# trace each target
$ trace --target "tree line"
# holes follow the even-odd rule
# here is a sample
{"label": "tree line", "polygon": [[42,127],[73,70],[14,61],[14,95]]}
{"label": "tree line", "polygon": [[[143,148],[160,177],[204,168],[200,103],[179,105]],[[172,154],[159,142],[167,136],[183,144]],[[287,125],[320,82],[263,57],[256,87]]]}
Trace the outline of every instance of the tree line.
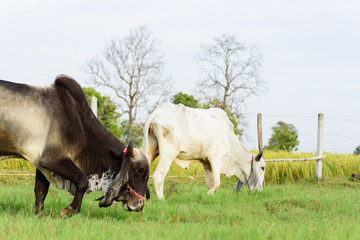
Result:
{"label": "tree line", "polygon": [[[263,60],[259,47],[239,42],[236,35],[225,33],[212,39],[209,43],[201,44],[198,51],[195,55],[202,78],[197,83],[195,96],[180,92],[174,95],[172,91],[173,79],[163,75],[165,65],[164,54],[160,49],[160,42],[146,25],[130,30],[128,35],[120,38],[114,38],[105,45],[103,52],[85,63],[83,68],[90,76],[90,84],[96,87],[111,89],[117,99],[111,100],[109,96],[103,96],[93,88],[83,88],[87,97],[96,96],[98,100],[98,114],[100,122],[113,134],[125,143],[135,138],[137,146],[142,144],[142,127],[138,118],[138,114],[141,108],[146,111],[150,112],[163,102],[170,101],[176,104],[181,103],[189,107],[202,108],[217,107],[224,110],[233,124],[235,134],[241,137],[243,133],[243,126],[247,123],[242,112],[246,99],[252,96],[259,96],[267,90],[265,81],[260,77],[260,70]],[[293,150],[298,145],[296,128],[280,122],[276,128],[280,129],[269,143],[268,148],[277,148],[285,150]],[[286,142],[279,147],[274,143],[281,141]],[[290,140],[280,134],[291,136]],[[290,130],[283,134],[285,129]],[[292,144],[286,144],[291,140]]]}

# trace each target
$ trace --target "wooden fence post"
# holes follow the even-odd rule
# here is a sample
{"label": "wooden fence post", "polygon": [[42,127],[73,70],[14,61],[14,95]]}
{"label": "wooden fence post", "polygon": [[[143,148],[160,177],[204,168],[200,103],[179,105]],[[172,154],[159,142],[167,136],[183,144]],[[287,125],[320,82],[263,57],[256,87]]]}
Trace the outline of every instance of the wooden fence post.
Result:
{"label": "wooden fence post", "polygon": [[[319,157],[323,155],[323,132],[324,118],[324,114],[320,113],[318,115],[318,124],[317,143],[317,156]],[[322,160],[320,159],[319,158],[316,162],[316,177],[317,179],[321,179],[322,177]]]}
{"label": "wooden fence post", "polygon": [[263,114],[259,113],[257,115],[257,124],[258,140],[258,144],[259,152],[263,150],[263,146],[262,129],[262,115]]}
{"label": "wooden fence post", "polygon": [[93,97],[92,95],[91,100],[90,106],[92,110],[96,117],[97,117],[97,99],[94,95]]}

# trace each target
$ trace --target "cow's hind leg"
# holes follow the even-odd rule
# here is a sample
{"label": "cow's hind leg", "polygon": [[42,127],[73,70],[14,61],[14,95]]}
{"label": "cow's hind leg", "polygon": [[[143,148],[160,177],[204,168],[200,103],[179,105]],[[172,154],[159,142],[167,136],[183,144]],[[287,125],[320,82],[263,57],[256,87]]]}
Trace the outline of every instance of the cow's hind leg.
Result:
{"label": "cow's hind leg", "polygon": [[74,184],[76,188],[76,192],[72,203],[61,211],[59,214],[60,217],[69,217],[79,212],[80,211],[83,197],[88,187],[88,181],[86,177],[83,173],[71,160],[66,158],[59,160],[50,160],[47,158],[40,161],[40,166],[53,172],[57,174],[65,179],[69,180]]}
{"label": "cow's hind leg", "polygon": [[44,207],[44,201],[47,195],[49,187],[49,182],[43,174],[39,169],[36,169],[36,175],[34,193],[35,191],[35,214],[40,217],[43,217],[44,215],[43,209]]}
{"label": "cow's hind leg", "polygon": [[175,158],[177,156],[178,152],[177,150],[170,146],[169,147],[165,147],[161,149],[160,148],[159,162],[157,167],[153,175],[153,180],[156,194],[158,198],[162,200],[164,198],[163,191],[163,186],[165,178],[168,172],[172,162]]}

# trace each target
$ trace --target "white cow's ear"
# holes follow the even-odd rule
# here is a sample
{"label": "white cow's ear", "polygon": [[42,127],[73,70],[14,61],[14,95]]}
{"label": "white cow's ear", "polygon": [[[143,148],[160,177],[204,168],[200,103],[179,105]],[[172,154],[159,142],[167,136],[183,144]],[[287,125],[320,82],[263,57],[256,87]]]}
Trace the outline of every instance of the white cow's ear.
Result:
{"label": "white cow's ear", "polygon": [[263,151],[260,151],[260,152],[255,158],[256,161],[260,161],[263,154]]}
{"label": "white cow's ear", "polygon": [[128,154],[131,158],[135,158],[136,154],[136,151],[134,149],[134,140],[131,140],[128,146],[127,152],[128,150]]}

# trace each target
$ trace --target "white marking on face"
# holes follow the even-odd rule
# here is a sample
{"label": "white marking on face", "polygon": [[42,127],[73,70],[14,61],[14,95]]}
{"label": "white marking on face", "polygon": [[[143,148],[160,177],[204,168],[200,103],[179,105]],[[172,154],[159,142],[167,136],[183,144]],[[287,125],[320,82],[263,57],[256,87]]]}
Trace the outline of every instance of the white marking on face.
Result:
{"label": "white marking on face", "polygon": [[103,194],[103,196],[105,196],[112,183],[114,179],[114,175],[115,175],[113,171],[108,170],[102,174],[101,178],[99,178],[98,174],[91,175],[89,179],[88,180],[88,186],[87,193],[101,190]]}

